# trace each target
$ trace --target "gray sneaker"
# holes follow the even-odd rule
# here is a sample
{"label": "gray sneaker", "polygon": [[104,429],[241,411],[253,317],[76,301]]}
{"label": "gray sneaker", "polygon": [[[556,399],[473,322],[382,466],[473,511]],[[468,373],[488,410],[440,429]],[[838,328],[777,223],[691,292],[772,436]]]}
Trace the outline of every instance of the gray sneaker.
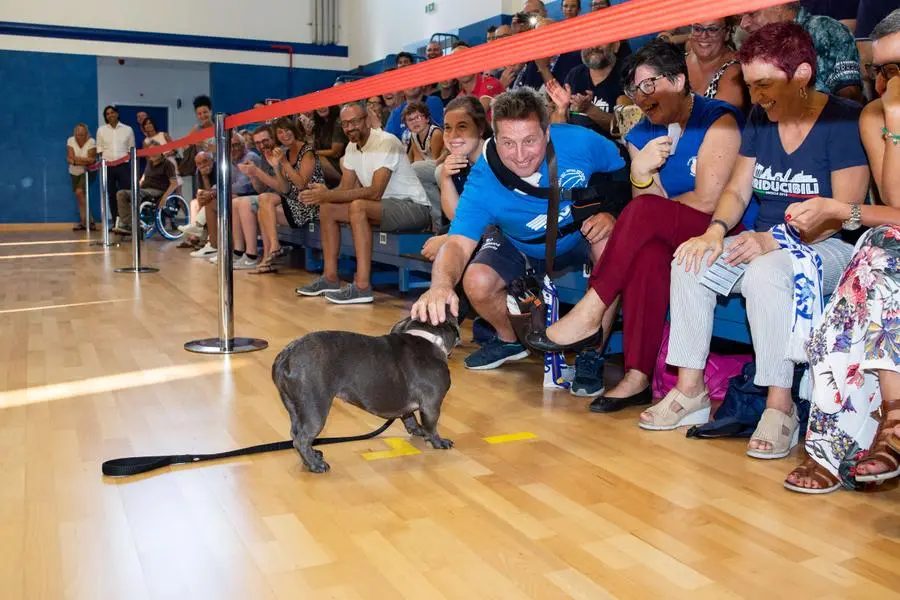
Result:
{"label": "gray sneaker", "polygon": [[343,287],[338,291],[329,292],[325,294],[325,299],[332,303],[341,304],[353,304],[372,303],[374,300],[371,289],[361,290],[353,283]]}
{"label": "gray sneaker", "polygon": [[295,290],[296,295],[301,296],[318,296],[328,292],[336,292],[341,290],[341,286],[340,282],[334,283],[329,282],[325,277],[319,277],[306,286],[298,287]]}

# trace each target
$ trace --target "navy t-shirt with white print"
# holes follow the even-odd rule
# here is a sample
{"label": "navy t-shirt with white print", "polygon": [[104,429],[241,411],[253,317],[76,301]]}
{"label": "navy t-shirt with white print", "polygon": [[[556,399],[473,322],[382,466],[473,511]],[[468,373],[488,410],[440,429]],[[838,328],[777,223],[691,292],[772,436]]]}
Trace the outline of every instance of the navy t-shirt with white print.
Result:
{"label": "navy t-shirt with white print", "polygon": [[830,95],[826,106],[800,146],[791,155],[785,151],[778,132],[777,123],[770,121],[762,108],[757,105],[752,109],[743,133],[740,156],[756,158],[753,177],[753,192],[760,206],[754,229],[762,232],[784,222],[785,211],[790,204],[818,196],[833,197],[831,176],[834,171],[869,164],[860,137],[858,123],[862,107],[852,101]]}

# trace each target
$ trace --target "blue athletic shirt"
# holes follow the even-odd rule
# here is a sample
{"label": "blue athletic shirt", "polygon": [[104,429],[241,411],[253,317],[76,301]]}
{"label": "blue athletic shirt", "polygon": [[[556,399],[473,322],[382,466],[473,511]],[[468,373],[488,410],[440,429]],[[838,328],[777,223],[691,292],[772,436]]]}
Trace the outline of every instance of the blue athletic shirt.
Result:
{"label": "blue athletic shirt", "polygon": [[792,203],[818,196],[832,197],[832,172],[846,168],[869,164],[860,137],[858,123],[862,107],[851,100],[829,95],[827,104],[802,143],[791,155],[786,153],[780,139],[777,124],[769,120],[764,110],[758,104],[752,108],[743,134],[740,155],[756,159],[753,178],[753,193],[761,206],[753,230],[764,231],[784,222],[785,209]]}
{"label": "blue athletic shirt", "polygon": [[[496,225],[522,253],[533,258],[545,258],[545,243],[521,243],[519,239],[532,239],[546,232],[548,201],[509,190],[494,175],[483,155],[472,168],[460,197],[455,216],[449,231],[449,235],[462,235],[476,241],[480,240],[487,226]],[[550,135],[557,157],[557,172],[561,189],[582,188],[587,186],[592,174],[596,172],[611,172],[623,169],[625,164],[614,142],[584,127],[566,124],[551,124]],[[574,232],[557,239],[557,254],[561,255],[573,250],[581,237],[581,232]],[[560,199],[559,226],[563,227],[573,221],[570,200]],[[540,181],[528,181],[537,187],[549,187],[546,158],[539,168]]]}
{"label": "blue athletic shirt", "polygon": [[[695,93],[693,108],[685,128],[677,144],[675,153],[670,155],[659,172],[660,180],[670,199],[695,189],[697,154],[709,127],[725,114],[730,114],[737,120],[738,126],[742,128],[744,123],[743,114],[731,104],[715,99],[707,99]],[[640,150],[650,141],[668,134],[668,125],[654,125],[645,117],[627,133],[625,139]]]}

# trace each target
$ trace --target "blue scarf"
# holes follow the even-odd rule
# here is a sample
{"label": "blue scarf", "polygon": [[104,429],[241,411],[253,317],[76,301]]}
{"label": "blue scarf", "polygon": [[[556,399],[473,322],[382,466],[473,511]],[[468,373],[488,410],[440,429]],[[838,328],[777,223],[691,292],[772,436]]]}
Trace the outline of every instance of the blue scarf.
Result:
{"label": "blue scarf", "polygon": [[800,240],[797,230],[785,224],[780,224],[770,230],[774,238],[781,248],[787,250],[790,254],[793,270],[793,315],[790,340],[787,348],[786,358],[796,363],[804,363],[808,360],[805,348],[806,341],[810,338],[814,324],[818,323],[824,310],[823,279],[822,259],[814,249]]}

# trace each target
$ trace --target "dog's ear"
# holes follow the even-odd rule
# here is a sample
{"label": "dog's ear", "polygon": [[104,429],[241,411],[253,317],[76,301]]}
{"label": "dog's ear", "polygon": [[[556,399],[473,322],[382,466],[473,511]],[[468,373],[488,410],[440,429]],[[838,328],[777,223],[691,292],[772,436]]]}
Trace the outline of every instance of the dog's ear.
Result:
{"label": "dog's ear", "polygon": [[391,334],[398,333],[402,333],[406,331],[412,321],[411,317],[407,317],[397,323],[391,328],[390,332]]}

